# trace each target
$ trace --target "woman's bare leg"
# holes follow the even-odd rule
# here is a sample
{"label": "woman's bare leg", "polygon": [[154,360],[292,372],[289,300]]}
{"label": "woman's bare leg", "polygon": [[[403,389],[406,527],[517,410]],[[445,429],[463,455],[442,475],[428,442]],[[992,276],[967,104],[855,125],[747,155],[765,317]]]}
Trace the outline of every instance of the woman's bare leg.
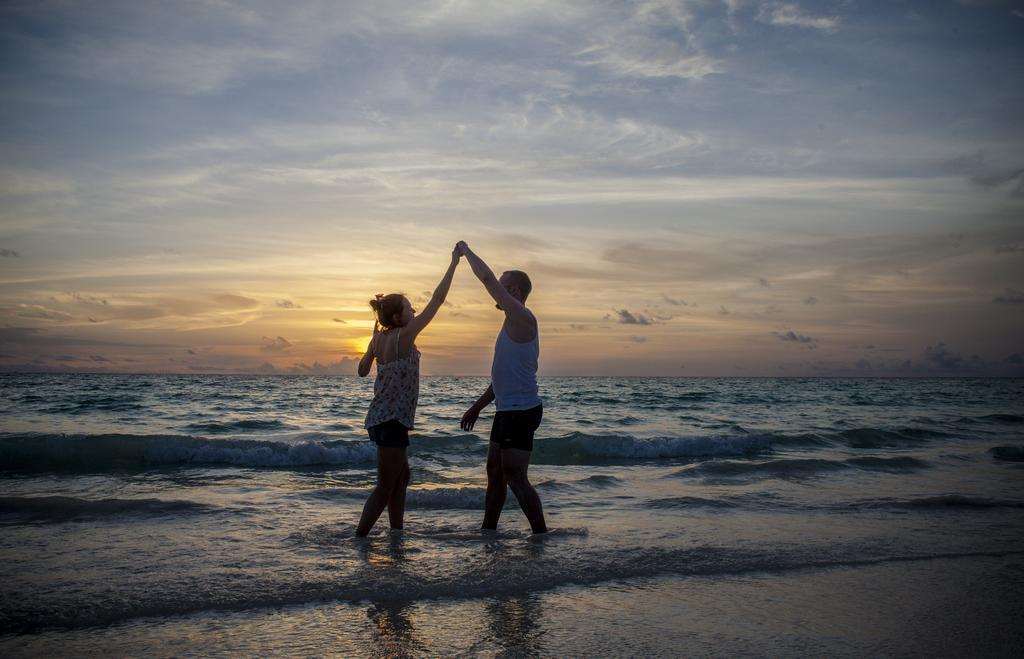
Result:
{"label": "woman's bare leg", "polygon": [[377,446],[377,483],[366,502],[356,532],[357,537],[366,537],[387,505],[399,483],[407,464],[405,447],[387,447]]}
{"label": "woman's bare leg", "polygon": [[410,470],[407,460],[406,460],[400,477],[392,493],[387,506],[389,516],[390,528],[395,529],[403,529],[406,496],[407,488],[410,481]]}

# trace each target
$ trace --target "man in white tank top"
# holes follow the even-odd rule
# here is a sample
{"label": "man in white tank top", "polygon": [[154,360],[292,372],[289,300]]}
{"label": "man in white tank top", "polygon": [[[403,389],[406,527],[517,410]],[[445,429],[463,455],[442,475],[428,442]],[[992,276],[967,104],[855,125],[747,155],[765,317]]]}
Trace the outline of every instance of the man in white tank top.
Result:
{"label": "man in white tank top", "polygon": [[528,520],[534,533],[546,533],[547,529],[539,496],[527,477],[535,431],[540,424],[543,410],[536,379],[539,348],[537,320],[524,304],[532,288],[528,275],[519,271],[506,271],[498,279],[489,267],[462,241],[455,246],[467,259],[474,273],[506,316],[496,341],[490,386],[462,417],[461,426],[463,430],[472,430],[481,411],[492,402],[496,401],[496,411],[490,436],[487,459],[488,481],[483,529],[495,530],[507,495],[507,488],[511,488]]}

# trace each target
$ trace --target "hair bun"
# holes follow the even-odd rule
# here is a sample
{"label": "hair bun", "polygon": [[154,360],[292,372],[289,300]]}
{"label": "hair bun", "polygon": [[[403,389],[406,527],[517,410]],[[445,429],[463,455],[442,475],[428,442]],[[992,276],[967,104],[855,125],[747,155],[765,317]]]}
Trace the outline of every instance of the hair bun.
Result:
{"label": "hair bun", "polygon": [[373,299],[369,301],[369,304],[374,311],[379,311],[381,303],[378,299]]}

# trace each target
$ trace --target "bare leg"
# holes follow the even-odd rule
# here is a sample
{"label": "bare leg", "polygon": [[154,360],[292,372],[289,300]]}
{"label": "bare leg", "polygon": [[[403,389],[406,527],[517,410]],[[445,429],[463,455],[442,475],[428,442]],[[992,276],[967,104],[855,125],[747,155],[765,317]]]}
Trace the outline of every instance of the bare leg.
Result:
{"label": "bare leg", "polygon": [[495,530],[506,499],[508,486],[502,468],[502,452],[499,444],[490,441],[488,450],[486,467],[488,481],[485,499],[485,514],[482,529]]}
{"label": "bare leg", "polygon": [[387,505],[398,484],[406,463],[406,447],[387,447],[377,446],[377,483],[366,502],[356,532],[357,537],[366,537]]}
{"label": "bare leg", "polygon": [[389,516],[390,528],[395,529],[403,529],[406,496],[407,488],[410,481],[410,472],[408,463],[406,460],[401,475],[392,493],[387,506]]}
{"label": "bare leg", "polygon": [[518,449],[503,449],[501,453],[501,463],[504,476],[517,499],[521,508],[526,516],[534,533],[546,533],[547,529],[543,513],[542,503],[536,491],[528,479],[527,475],[531,452]]}

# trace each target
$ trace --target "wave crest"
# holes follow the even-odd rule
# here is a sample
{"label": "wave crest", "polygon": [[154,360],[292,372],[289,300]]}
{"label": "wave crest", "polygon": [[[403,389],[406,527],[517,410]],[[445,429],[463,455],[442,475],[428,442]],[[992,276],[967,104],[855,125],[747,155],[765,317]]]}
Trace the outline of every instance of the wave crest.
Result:
{"label": "wave crest", "polygon": [[78,519],[91,519],[99,517],[137,515],[176,515],[217,511],[216,507],[192,501],[151,499],[86,499],[63,496],[41,496],[39,497],[0,497],[0,515],[13,517],[19,520],[60,522]]}
{"label": "wave crest", "polygon": [[717,437],[660,437],[647,439],[634,437],[630,435],[605,435],[576,432],[563,436],[539,440],[534,443],[533,462],[540,464],[588,464],[592,462],[609,462],[622,459],[639,460],[663,458],[744,455],[771,449],[771,438],[761,435],[748,435]]}
{"label": "wave crest", "polygon": [[368,441],[308,441],[289,443],[266,440],[214,439],[175,435],[137,435],[105,434],[101,435],[19,435],[0,438],[0,470],[33,472],[50,470],[84,472],[143,469],[153,466],[197,464],[257,467],[282,467],[349,464],[372,462],[376,455],[376,447]]}

